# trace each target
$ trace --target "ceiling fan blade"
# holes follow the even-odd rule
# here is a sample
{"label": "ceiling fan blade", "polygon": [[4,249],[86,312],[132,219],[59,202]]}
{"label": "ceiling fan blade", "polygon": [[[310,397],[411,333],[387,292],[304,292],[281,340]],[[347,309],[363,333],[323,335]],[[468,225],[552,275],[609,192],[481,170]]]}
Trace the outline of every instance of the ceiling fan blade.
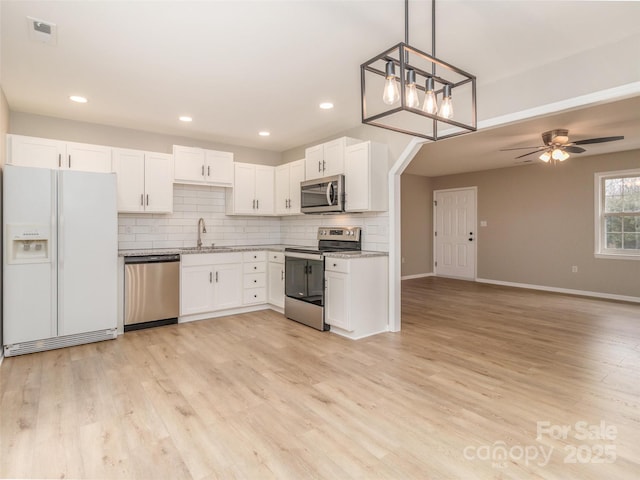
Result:
{"label": "ceiling fan blade", "polygon": [[498,151],[508,151],[526,149],[533,149],[548,148],[545,146],[532,146],[528,147],[521,147],[513,148],[501,149]]}
{"label": "ceiling fan blade", "polygon": [[544,150],[546,147],[545,148],[536,150],[519,156],[517,157],[514,158],[517,159],[530,155],[538,153],[542,150]]}
{"label": "ceiling fan blade", "polygon": [[575,145],[581,145],[590,144],[601,143],[620,140],[624,139],[624,136],[613,136],[611,137],[592,138],[590,139],[580,140],[573,142],[571,142]]}
{"label": "ceiling fan blade", "polygon": [[571,153],[582,153],[586,151],[586,149],[580,147],[574,146],[566,146],[561,149]]}

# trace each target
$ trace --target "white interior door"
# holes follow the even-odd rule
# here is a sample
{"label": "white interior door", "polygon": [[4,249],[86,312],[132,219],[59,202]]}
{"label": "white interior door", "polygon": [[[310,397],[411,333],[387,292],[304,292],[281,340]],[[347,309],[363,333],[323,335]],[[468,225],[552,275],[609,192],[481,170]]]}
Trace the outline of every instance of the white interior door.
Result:
{"label": "white interior door", "polygon": [[434,191],[434,241],[435,263],[434,270],[437,275],[448,276],[467,279],[475,279],[476,271],[476,219],[477,215],[476,208],[476,187],[470,188]]}

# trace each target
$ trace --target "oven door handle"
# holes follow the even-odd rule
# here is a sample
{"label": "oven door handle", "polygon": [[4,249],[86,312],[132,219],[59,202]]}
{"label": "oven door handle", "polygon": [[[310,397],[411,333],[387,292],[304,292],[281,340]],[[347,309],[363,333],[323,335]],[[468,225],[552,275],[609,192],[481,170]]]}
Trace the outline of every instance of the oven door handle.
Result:
{"label": "oven door handle", "polygon": [[313,260],[323,260],[323,255],[321,254],[306,253],[296,252],[285,252],[285,257],[304,259]]}

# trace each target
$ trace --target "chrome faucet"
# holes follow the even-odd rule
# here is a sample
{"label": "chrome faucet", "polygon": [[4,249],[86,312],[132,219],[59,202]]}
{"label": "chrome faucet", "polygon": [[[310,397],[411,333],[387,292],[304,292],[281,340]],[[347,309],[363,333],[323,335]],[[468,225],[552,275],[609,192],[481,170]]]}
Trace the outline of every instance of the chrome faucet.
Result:
{"label": "chrome faucet", "polygon": [[207,233],[205,223],[203,218],[199,218],[198,223],[197,230],[198,228],[197,244],[197,248],[202,248],[202,242],[201,233]]}

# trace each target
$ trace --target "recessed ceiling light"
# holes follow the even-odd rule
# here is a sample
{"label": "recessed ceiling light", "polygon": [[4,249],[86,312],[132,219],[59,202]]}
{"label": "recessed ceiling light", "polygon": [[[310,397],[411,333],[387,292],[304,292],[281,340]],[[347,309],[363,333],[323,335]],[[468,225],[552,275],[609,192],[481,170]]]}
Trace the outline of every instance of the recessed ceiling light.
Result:
{"label": "recessed ceiling light", "polygon": [[87,98],[86,98],[82,96],[73,95],[69,97],[70,100],[77,103],[86,103],[88,102]]}
{"label": "recessed ceiling light", "polygon": [[334,104],[330,102],[322,102],[324,103],[320,103],[319,107],[322,109],[326,110],[334,108]]}
{"label": "recessed ceiling light", "polygon": [[185,122],[192,122],[192,117],[188,116],[180,116],[179,119],[180,121]]}
{"label": "recessed ceiling light", "polygon": [[266,131],[261,131],[260,130],[259,135],[265,137],[270,136],[270,132]]}

